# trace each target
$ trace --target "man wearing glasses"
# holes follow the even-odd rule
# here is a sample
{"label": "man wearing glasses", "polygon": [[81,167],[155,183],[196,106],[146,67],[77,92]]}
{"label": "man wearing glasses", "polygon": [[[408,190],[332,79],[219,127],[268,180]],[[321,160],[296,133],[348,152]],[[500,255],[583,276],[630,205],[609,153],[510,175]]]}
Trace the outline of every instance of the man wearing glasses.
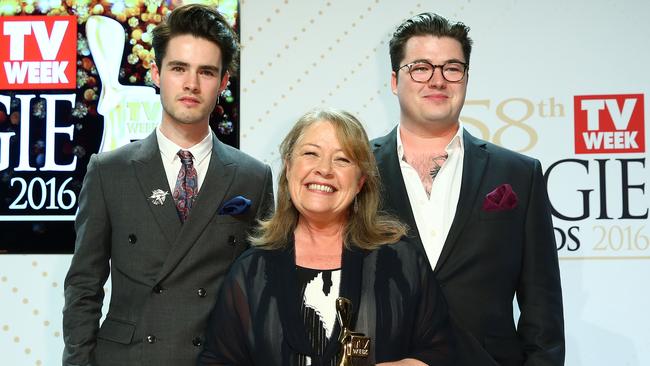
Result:
{"label": "man wearing glasses", "polygon": [[[468,366],[563,365],[565,352],[561,287],[556,247],[547,194],[539,161],[502,148],[476,138],[463,129],[459,117],[464,102],[469,76],[469,62],[472,42],[468,35],[469,28],[461,23],[452,23],[437,14],[423,13],[408,19],[397,28],[390,42],[392,72],[391,87],[400,104],[400,124],[388,134],[373,141],[377,161],[385,189],[384,206],[410,225],[409,240],[425,252],[446,296],[458,346],[458,364]],[[513,315],[513,299],[515,295],[521,313],[516,326]]]}

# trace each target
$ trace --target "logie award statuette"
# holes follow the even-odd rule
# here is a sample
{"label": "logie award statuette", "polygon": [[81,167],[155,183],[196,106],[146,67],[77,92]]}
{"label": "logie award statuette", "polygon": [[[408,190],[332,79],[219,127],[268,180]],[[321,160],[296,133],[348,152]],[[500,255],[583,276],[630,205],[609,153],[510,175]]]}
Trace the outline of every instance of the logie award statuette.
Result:
{"label": "logie award statuette", "polygon": [[350,300],[340,296],[336,301],[337,320],[338,320],[341,330],[338,341],[341,345],[337,366],[357,366],[367,364],[370,348],[370,337],[366,337],[363,333],[354,332],[351,328],[352,310],[352,304]]}

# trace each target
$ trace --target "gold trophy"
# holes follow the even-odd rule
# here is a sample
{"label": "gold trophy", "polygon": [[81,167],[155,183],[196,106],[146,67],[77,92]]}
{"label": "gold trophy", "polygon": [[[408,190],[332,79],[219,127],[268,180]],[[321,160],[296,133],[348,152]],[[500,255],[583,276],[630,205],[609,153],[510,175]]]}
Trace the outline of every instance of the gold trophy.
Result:
{"label": "gold trophy", "polygon": [[370,351],[370,337],[366,337],[363,333],[353,332],[350,325],[352,316],[351,310],[352,304],[350,300],[340,296],[336,301],[337,318],[341,329],[338,341],[341,345],[337,366],[356,366],[366,364]]}

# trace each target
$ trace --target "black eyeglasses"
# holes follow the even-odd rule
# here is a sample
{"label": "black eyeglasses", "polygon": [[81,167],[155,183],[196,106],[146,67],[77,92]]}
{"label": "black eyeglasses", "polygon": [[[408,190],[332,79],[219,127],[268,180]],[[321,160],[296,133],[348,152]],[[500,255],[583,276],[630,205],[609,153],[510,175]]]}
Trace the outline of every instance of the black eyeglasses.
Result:
{"label": "black eyeglasses", "polygon": [[436,68],[440,68],[444,79],[449,82],[458,82],[462,80],[469,65],[466,63],[455,61],[450,62],[440,65],[434,65],[427,61],[422,60],[403,65],[404,66],[399,67],[398,71],[404,68],[408,68],[408,71],[413,81],[421,83],[426,83],[432,78]]}

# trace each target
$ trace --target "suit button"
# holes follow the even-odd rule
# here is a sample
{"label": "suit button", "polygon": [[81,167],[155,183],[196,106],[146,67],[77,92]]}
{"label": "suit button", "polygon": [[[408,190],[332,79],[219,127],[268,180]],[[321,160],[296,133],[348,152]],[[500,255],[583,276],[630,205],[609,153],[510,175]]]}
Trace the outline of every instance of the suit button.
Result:
{"label": "suit button", "polygon": [[231,246],[235,246],[237,243],[236,237],[234,235],[230,235],[229,237],[228,235],[228,244],[233,245]]}
{"label": "suit button", "polygon": [[202,341],[200,337],[195,337],[194,339],[193,337],[192,343],[194,346],[199,347],[202,345]]}
{"label": "suit button", "polygon": [[157,340],[155,336],[153,335],[147,335],[146,337],[146,341],[150,344],[152,344],[156,342]]}
{"label": "suit button", "polygon": [[133,234],[130,234],[128,237],[128,242],[131,244],[135,244],[137,241],[137,236]]}
{"label": "suit button", "polygon": [[199,288],[197,291],[197,295],[200,297],[206,297],[207,293],[207,291],[203,288]]}
{"label": "suit button", "polygon": [[161,294],[163,292],[163,288],[159,285],[155,285],[153,288],[153,292],[157,294]]}

